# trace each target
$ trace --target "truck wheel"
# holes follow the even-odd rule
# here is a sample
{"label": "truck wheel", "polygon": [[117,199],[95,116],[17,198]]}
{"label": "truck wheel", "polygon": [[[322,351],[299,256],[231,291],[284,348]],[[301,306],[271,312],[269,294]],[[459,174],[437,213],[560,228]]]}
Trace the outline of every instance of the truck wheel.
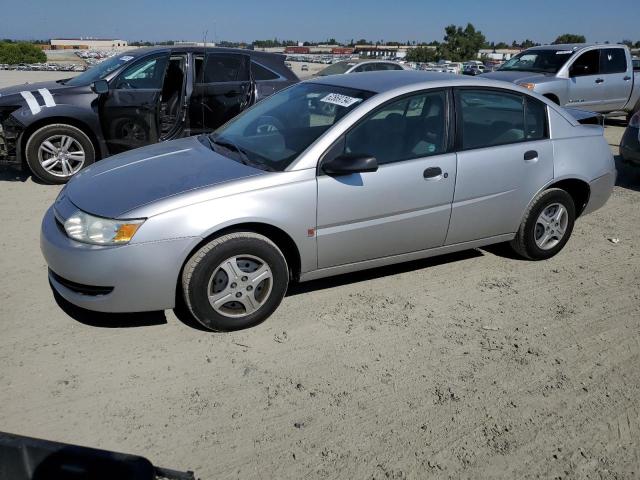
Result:
{"label": "truck wheel", "polygon": [[34,132],[28,139],[25,150],[26,161],[32,173],[43,182],[51,184],[64,184],[74,175],[83,168],[95,162],[95,149],[89,137],[81,130],[76,127],[65,124],[52,124],[43,127]]}
{"label": "truck wheel", "polygon": [[572,198],[565,190],[557,188],[551,188],[540,193],[534,200],[525,214],[515,238],[511,243],[513,250],[520,255],[531,260],[542,260],[550,258],[558,253],[567,242],[572,232],[575,220],[575,206]]}
{"label": "truck wheel", "polygon": [[222,236],[201,247],[185,264],[182,276],[182,285],[186,306],[197,321],[207,329],[215,331],[230,331],[251,327],[263,321],[272,314],[280,303],[287,289],[289,276],[286,260],[279,248],[266,237],[252,232],[238,232]]}

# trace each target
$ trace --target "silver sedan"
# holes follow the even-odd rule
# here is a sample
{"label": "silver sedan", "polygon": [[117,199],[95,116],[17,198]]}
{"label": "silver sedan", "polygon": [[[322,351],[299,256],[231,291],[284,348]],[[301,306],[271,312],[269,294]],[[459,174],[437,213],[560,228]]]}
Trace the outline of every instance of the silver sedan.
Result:
{"label": "silver sedan", "polygon": [[44,217],[40,245],[49,267],[50,284],[63,298],[78,306],[107,313],[168,309],[184,304],[201,324],[212,330],[231,330],[253,326],[275,312],[291,281],[304,281],[508,241],[519,255],[539,261],[556,255],[569,240],[576,218],[600,208],[610,196],[615,180],[614,161],[600,126],[579,124],[566,110],[518,86],[479,78],[404,71],[331,76],[300,83],[269,97],[210,134],[161,143],[122,154],[87,168],[70,181]]}

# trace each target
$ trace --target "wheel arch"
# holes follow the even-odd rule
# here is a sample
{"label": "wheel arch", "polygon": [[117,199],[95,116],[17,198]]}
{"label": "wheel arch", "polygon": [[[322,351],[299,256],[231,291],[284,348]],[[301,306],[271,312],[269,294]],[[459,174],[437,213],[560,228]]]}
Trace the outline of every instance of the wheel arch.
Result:
{"label": "wheel arch", "polygon": [[88,136],[93,146],[96,158],[96,161],[103,158],[103,152],[99,140],[89,125],[85,122],[72,117],[60,116],[53,116],[40,119],[27,126],[22,133],[20,144],[20,158],[23,165],[26,165],[26,146],[29,139],[36,131],[45,126],[56,124],[65,124],[79,129]]}
{"label": "wheel arch", "polygon": [[558,96],[552,93],[546,93],[548,94],[543,94],[544,97],[550,100],[556,104],[556,105],[560,105],[560,101]]}
{"label": "wheel arch", "polygon": [[177,279],[179,283],[184,266],[195,252],[216,238],[230,233],[243,232],[250,232],[259,234],[264,236],[276,244],[276,245],[282,252],[287,262],[290,272],[290,278],[296,281],[299,277],[301,269],[301,258],[299,249],[295,242],[290,235],[280,228],[270,224],[261,222],[244,222],[230,225],[210,233],[194,246],[187,254],[183,262]]}
{"label": "wheel arch", "polygon": [[525,210],[525,212],[529,210],[533,201],[537,198],[539,194],[552,188],[558,188],[566,191],[571,197],[574,203],[576,216],[576,220],[583,212],[588,203],[590,196],[590,185],[586,180],[574,177],[567,177],[565,178],[555,179],[537,191],[528,204]]}

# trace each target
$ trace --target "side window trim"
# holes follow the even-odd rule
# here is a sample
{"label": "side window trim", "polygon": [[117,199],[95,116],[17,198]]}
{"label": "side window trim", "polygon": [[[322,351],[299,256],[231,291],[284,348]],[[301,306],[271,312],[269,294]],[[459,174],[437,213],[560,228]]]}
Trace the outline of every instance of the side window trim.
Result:
{"label": "side window trim", "polygon": [[254,80],[257,82],[273,81],[286,80],[285,77],[284,77],[277,72],[254,59],[250,59],[251,64],[255,64],[267,70],[273,74],[277,76],[278,77],[273,79],[267,80]]}
{"label": "side window trim", "polygon": [[[445,121],[444,129],[445,139],[444,144],[446,150],[428,157],[434,157],[454,153],[455,123],[453,120],[455,112],[452,89],[451,87],[441,87],[439,88],[430,88],[416,91],[395,97],[379,105],[368,112],[345,131],[320,155],[317,165],[317,175],[325,175],[321,168],[325,160],[333,158],[337,144],[341,143],[344,149],[347,136],[356,128],[390,104],[397,102],[410,97],[433,93],[445,92],[445,105],[444,109]],[[397,164],[426,157],[418,156],[380,165],[380,167]]]}
{"label": "side window trim", "polygon": [[[455,118],[455,138],[453,151],[457,153],[473,150],[511,145],[536,141],[550,140],[549,113],[547,105],[535,98],[519,92],[495,87],[469,86],[453,87]],[[462,111],[459,92],[464,90],[481,91],[509,94],[513,96],[517,96],[521,98],[523,105],[523,117],[524,139],[517,141],[479,147],[463,148],[462,137],[463,133],[462,122]],[[544,105],[545,109],[545,136],[540,139],[526,139],[526,126],[527,100],[535,101]]]}

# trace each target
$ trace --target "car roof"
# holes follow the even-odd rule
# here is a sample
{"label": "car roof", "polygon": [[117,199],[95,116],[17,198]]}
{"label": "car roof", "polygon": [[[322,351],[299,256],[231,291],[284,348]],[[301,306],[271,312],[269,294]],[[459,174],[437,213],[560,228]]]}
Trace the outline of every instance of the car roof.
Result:
{"label": "car roof", "polygon": [[381,93],[413,85],[429,83],[428,88],[443,87],[457,85],[473,84],[487,86],[492,86],[510,89],[511,84],[487,79],[478,79],[471,77],[437,72],[402,70],[404,71],[387,71],[363,72],[356,75],[332,75],[320,77],[315,77],[306,81],[308,83],[315,83],[350,88],[369,91],[377,93]]}
{"label": "car roof", "polygon": [[565,44],[543,45],[537,46],[529,48],[528,50],[575,50],[579,50],[590,47],[594,47],[598,46],[603,47],[623,47],[623,45],[617,44],[606,44],[584,43],[572,43],[570,44]]}
{"label": "car roof", "polygon": [[276,69],[279,74],[289,80],[297,81],[298,79],[293,72],[284,66],[285,55],[275,53],[236,48],[216,47],[184,46],[177,45],[169,46],[159,46],[144,47],[127,50],[125,53],[138,58],[150,54],[162,52],[181,53],[217,53],[232,53],[249,55],[251,59],[256,61],[272,69]]}

